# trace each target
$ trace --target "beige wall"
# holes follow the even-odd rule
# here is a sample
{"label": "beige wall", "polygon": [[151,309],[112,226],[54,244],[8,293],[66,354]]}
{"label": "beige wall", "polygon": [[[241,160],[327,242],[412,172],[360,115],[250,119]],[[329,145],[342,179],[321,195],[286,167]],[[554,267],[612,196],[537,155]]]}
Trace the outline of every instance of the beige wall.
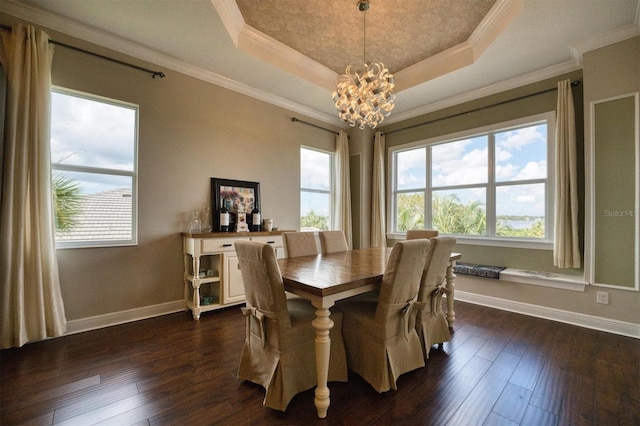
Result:
{"label": "beige wall", "polygon": [[[299,229],[299,150],[301,144],[328,150],[335,150],[335,138],[333,134],[291,121],[291,112],[203,81],[170,71],[163,79],[153,79],[148,74],[56,45],[52,69],[52,84],[139,105],[138,195],[138,246],[126,247],[57,250],[61,284],[67,319],[74,320],[179,300],[183,297],[183,269],[181,232],[186,213],[210,204],[210,177],[217,177],[261,182],[261,208],[263,215],[274,219],[274,225],[282,229]],[[53,39],[136,63],[134,59],[103,50],[49,31]],[[301,120],[314,121],[296,114]],[[140,64],[155,69],[154,65]]]}
{"label": "beige wall", "polygon": [[[526,95],[555,86],[557,80],[567,78],[584,81],[582,86],[573,89],[577,123],[580,193],[581,206],[580,213],[581,228],[585,229],[585,148],[590,142],[589,104],[592,100],[606,98],[640,90],[640,58],[639,37],[584,54],[584,70],[579,71],[464,104],[384,127],[382,132],[388,132],[393,130],[497,103],[504,100]],[[456,290],[512,303],[512,307],[523,304],[612,320],[640,325],[640,292],[607,287],[587,286],[584,293],[552,288],[493,280],[459,276],[456,282]],[[555,109],[556,93],[552,92],[450,119],[392,134],[387,136],[387,146],[396,146],[441,135],[534,114]],[[551,251],[487,247],[457,244],[456,251],[463,253],[463,261],[482,263],[582,275],[584,270],[561,270],[554,267]],[[609,305],[596,304],[596,291],[609,291]],[[584,231],[581,236],[581,246],[585,243]],[[634,265],[620,265],[631,270]],[[497,305],[506,305],[500,301]]]}
{"label": "beige wall", "polygon": [[[66,317],[73,320],[180,300],[182,296],[182,243],[179,235],[187,212],[209,204],[210,177],[260,181],[263,217],[272,217],[279,228],[297,229],[299,221],[299,148],[301,144],[328,150],[334,149],[334,135],[290,121],[292,112],[169,70],[165,79],[153,79],[147,74],[57,46],[53,66],[53,84],[140,105],[139,154],[139,245],[131,247],[57,250]],[[610,289],[610,305],[595,305],[595,288],[590,287],[583,293],[518,284],[459,278],[457,290],[551,308],[640,324],[640,298],[637,292]],[[612,95],[621,83],[617,80],[612,84],[607,76],[622,63],[634,71],[624,77],[624,91],[630,85],[638,90],[638,39],[632,43],[623,43],[585,55],[585,70],[561,77],[584,80],[583,86],[575,90],[576,105],[582,105],[583,89],[586,101]],[[394,146],[439,135],[554,109],[556,95],[552,93],[439,123],[389,135],[386,145]],[[371,160],[373,131],[350,129],[350,147],[352,155],[360,155],[361,179],[359,206],[362,215],[354,220],[362,247],[369,245]],[[467,261],[508,263],[513,266],[552,270],[550,253],[501,249],[489,251],[481,247],[458,247]],[[558,79],[552,79],[385,127],[383,132],[538,91],[553,86]],[[134,59],[50,31],[54,39],[124,60],[138,62]],[[583,140],[580,107],[579,114],[579,140]],[[12,24],[11,19],[4,14],[0,19],[5,24]],[[584,169],[580,166],[580,180],[584,183]],[[585,116],[585,129],[589,132],[589,121]],[[581,211],[581,224],[584,220],[584,207]],[[585,156],[580,145],[580,159]]]}

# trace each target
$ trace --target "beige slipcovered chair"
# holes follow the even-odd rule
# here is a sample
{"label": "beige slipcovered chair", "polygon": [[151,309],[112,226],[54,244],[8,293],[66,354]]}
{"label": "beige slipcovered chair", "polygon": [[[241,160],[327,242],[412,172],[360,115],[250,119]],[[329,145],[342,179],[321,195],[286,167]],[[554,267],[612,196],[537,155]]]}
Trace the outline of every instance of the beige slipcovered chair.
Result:
{"label": "beige slipcovered chair", "polygon": [[321,253],[323,254],[348,251],[349,249],[344,232],[341,230],[331,230],[329,231],[323,231],[319,232],[319,237],[321,249]]}
{"label": "beige slipcovered chair", "polygon": [[285,232],[283,235],[283,241],[285,252],[287,257],[295,257],[319,254],[318,246],[314,232]]}
{"label": "beige slipcovered chair", "polygon": [[421,346],[415,327],[416,312],[421,306],[417,300],[419,288],[430,240],[421,240],[395,242],[385,269],[378,298],[371,297],[369,294],[344,300],[336,305],[343,313],[343,332],[349,369],[360,375],[378,392],[385,392],[392,388],[397,389],[396,381],[400,375],[425,365]]}
{"label": "beige slipcovered chair", "polygon": [[442,295],[450,292],[445,286],[446,272],[451,254],[456,243],[455,237],[432,237],[426,261],[418,298],[420,302],[424,303],[425,307],[417,313],[416,329],[422,345],[424,359],[428,358],[431,347],[435,344],[440,344],[450,340],[450,333],[445,314],[442,309]]}
{"label": "beige slipcovered chair", "polygon": [[406,239],[408,240],[424,238],[428,239],[436,237],[440,234],[438,230],[407,230],[406,233]]}
{"label": "beige slipcovered chair", "polygon": [[[267,390],[263,405],[278,410],[285,411],[290,401],[297,393],[313,388],[317,383],[315,355],[315,342],[316,332],[311,322],[315,317],[315,309],[310,302],[302,298],[286,299],[282,278],[273,247],[265,243],[245,241],[237,241],[235,246],[245,290],[246,304],[242,311],[246,318],[246,335],[237,378],[261,385]],[[341,333],[342,323],[342,316],[340,312],[334,312],[331,316],[335,326],[330,330],[331,348],[328,381],[347,381],[348,376],[344,344]]]}

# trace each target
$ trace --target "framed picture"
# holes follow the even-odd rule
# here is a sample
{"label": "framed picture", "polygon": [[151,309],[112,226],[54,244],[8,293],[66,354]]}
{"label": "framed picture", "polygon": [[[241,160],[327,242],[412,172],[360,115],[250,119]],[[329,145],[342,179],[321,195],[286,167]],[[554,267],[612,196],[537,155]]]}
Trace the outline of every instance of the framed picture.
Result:
{"label": "framed picture", "polygon": [[220,232],[220,211],[223,206],[229,211],[229,232],[236,230],[237,214],[239,207],[243,208],[246,215],[247,225],[251,226],[251,211],[256,207],[260,210],[260,187],[258,182],[254,182],[216,178],[211,177],[212,220],[212,232]]}

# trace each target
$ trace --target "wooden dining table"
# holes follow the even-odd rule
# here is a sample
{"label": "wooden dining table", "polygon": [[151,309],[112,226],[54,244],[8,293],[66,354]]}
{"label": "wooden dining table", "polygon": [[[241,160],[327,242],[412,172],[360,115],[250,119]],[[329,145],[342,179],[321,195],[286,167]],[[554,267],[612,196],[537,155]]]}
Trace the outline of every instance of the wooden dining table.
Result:
{"label": "wooden dining table", "polygon": [[[336,301],[361,294],[379,288],[391,249],[390,247],[360,249],[342,252],[278,259],[285,289],[289,292],[310,300],[316,309],[316,317],[313,322],[316,333],[315,345],[317,376],[317,382],[314,401],[318,416],[325,419],[330,403],[330,393],[327,383],[330,349],[329,331],[334,326],[330,316],[330,309]],[[451,329],[455,320],[454,303],[454,279],[453,266],[462,256],[458,253],[452,253],[446,275],[446,287],[451,291],[447,296],[447,320]]]}

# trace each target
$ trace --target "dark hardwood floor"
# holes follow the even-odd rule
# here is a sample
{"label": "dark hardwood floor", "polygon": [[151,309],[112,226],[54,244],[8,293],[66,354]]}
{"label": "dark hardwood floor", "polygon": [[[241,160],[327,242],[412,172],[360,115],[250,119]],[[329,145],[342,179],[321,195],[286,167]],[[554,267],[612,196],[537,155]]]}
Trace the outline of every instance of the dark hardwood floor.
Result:
{"label": "dark hardwood floor", "polygon": [[237,380],[235,376],[244,337],[244,320],[238,307],[207,313],[198,322],[185,312],[40,342],[1,352],[1,425],[99,424],[125,425],[294,424],[328,424],[541,425],[640,425],[640,344],[639,340],[469,304],[456,302],[457,319],[452,340],[440,350],[433,350],[426,367],[401,376],[398,383],[399,390],[378,394],[356,375],[350,374],[349,383],[331,383],[331,404],[327,419],[318,419],[313,404],[313,389],[296,395],[285,414],[261,406],[264,392],[261,387]]}

